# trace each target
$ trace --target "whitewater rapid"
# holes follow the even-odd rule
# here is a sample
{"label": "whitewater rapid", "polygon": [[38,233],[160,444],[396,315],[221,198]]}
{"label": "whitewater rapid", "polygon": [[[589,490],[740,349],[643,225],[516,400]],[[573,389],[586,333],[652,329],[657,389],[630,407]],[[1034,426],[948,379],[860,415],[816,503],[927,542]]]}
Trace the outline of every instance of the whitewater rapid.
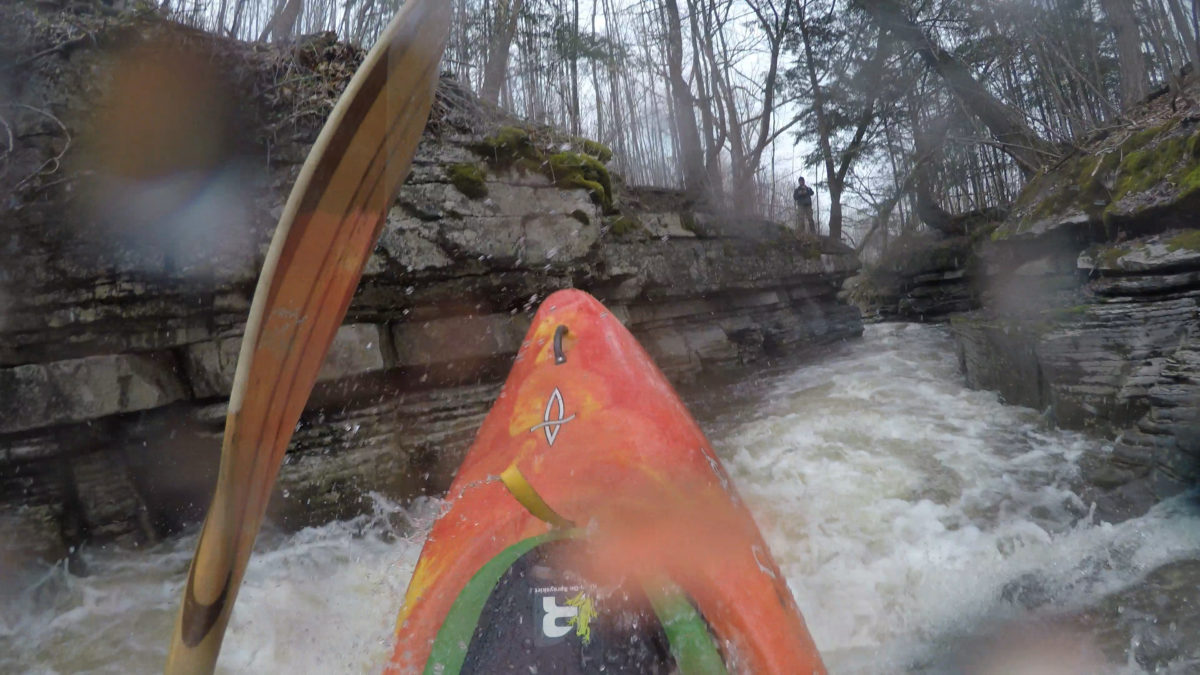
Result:
{"label": "whitewater rapid", "polygon": [[[919,324],[870,325],[863,339],[842,345],[813,360],[685,390],[687,398],[762,528],[832,673],[1013,672],[1012,653],[1051,668],[1040,672],[1144,672],[1134,659],[1091,635],[1105,632],[1072,618],[1116,591],[1136,586],[1147,573],[1171,561],[1200,559],[1200,518],[1182,499],[1165,502],[1145,516],[1116,525],[1098,524],[1077,494],[1080,456],[1109,450],[1102,440],[1049,428],[1037,411],[1003,405],[995,394],[966,389],[945,329]],[[390,653],[393,621],[439,501],[427,498],[402,506],[376,497],[374,514],[289,534],[265,532],[250,563],[217,672],[379,672]],[[80,578],[52,568],[0,613],[0,673],[160,672],[194,539],[187,536],[142,552],[82,551],[91,575]],[[1189,663],[1175,661],[1171,672],[1188,672]]]}

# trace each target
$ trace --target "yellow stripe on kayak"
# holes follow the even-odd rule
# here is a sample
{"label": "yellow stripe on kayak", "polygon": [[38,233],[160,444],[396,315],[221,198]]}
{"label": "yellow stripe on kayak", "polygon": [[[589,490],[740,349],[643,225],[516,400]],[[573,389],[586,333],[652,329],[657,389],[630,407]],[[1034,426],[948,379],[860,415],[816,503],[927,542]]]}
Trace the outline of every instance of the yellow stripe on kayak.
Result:
{"label": "yellow stripe on kayak", "polygon": [[574,528],[574,523],[555,512],[542,498],[523,475],[514,463],[501,473],[500,478],[502,482],[515,499],[534,516],[556,528]]}

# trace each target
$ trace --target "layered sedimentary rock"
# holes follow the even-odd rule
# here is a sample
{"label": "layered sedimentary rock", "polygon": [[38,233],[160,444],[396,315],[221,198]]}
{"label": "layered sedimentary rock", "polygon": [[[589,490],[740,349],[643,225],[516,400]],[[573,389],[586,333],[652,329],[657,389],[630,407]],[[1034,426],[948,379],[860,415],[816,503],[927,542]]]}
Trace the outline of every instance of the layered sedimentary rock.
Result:
{"label": "layered sedimentary rock", "polygon": [[950,234],[933,231],[902,237],[878,261],[848,283],[847,295],[868,313],[884,318],[950,322],[957,341],[960,364],[971,386],[995,390],[1011,403],[1034,407],[1060,426],[1088,430],[1112,440],[1102,451],[1084,458],[1086,484],[1102,518],[1118,519],[1139,513],[1158,500],[1200,483],[1200,365],[1196,359],[1200,327],[1200,235],[1195,218],[1200,202],[1200,128],[1192,101],[1199,92],[1193,80],[1182,108],[1163,97],[1129,113],[1141,121],[1138,128],[1100,131],[1081,142],[1083,149],[1063,159],[1027,183],[1013,208],[997,221],[986,213]]}
{"label": "layered sedimentary rock", "polygon": [[1122,518],[1142,511],[1155,501],[1195,485],[1200,479],[1200,366],[1197,356],[1200,324],[1200,238],[1194,224],[1200,173],[1200,134],[1192,117],[1175,117],[1144,130],[1109,140],[1031,182],[1014,213],[981,248],[983,309],[954,319],[961,363],[971,385],[998,390],[1008,401],[1045,410],[1061,425],[1092,430],[1112,438],[1111,451],[1085,459],[1085,473],[1104,518]]}
{"label": "layered sedimentary rock", "polygon": [[980,306],[975,283],[977,275],[976,239],[968,235],[946,236],[934,231],[903,236],[892,244],[881,258],[846,283],[847,294],[867,315],[884,320],[938,321],[947,319],[952,314],[969,311]]}
{"label": "layered sedimentary rock", "polygon": [[[136,168],[122,173],[87,151],[89,133],[99,127],[92,105],[122,62],[107,47],[117,40],[96,23],[96,38],[47,51],[58,29],[25,25],[36,10],[9,7],[5,17],[24,77],[10,92],[30,114],[10,117],[18,147],[4,186],[14,196],[0,217],[5,259],[0,277],[0,542],[0,565],[29,557],[58,559],[79,543],[139,545],[198,520],[211,493],[228,395],[251,296],[274,222],[327,108],[295,108],[305,97],[263,88],[262,67],[309,84],[345,84],[329,72],[350,72],[357,53],[326,40],[273,55],[150,21],[119,25],[121,41],[157,51],[163,34],[232,72],[230,90],[239,102],[236,152],[147,179]],[[497,154],[527,132],[478,118],[467,95],[447,81],[406,185],[393,208],[286,457],[273,510],[276,521],[296,526],[352,514],[368,506],[371,491],[397,497],[441,489],[497,391],[537,304],[556,289],[575,286],[595,292],[631,328],[670,377],[683,380],[707,368],[736,365],[860,334],[860,314],[834,297],[843,280],[858,268],[853,252],[826,241],[799,242],[776,224],[702,212],[675,195],[608,185],[600,146],[570,139],[521,150],[520,162]]]}

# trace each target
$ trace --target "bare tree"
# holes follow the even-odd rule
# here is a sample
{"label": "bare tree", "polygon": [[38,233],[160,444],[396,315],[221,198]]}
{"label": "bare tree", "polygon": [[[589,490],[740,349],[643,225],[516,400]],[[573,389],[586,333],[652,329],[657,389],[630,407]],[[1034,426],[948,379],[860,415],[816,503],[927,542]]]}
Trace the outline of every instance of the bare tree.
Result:
{"label": "bare tree", "polygon": [[[830,103],[821,80],[823,73],[814,50],[814,24],[810,11],[814,4],[809,0],[802,0],[798,22],[803,58],[803,70],[807,76],[812,113],[815,119],[815,137],[825,170],[829,195],[829,236],[836,240],[841,240],[843,222],[842,199],[848,173],[853,163],[860,156],[868,130],[876,121],[876,102],[879,95],[884,63],[891,43],[884,35],[882,30],[875,31],[873,54],[863,68],[864,80],[859,84],[863,94],[850,140],[842,152],[836,154],[833,148],[834,124],[831,118]],[[829,6],[831,20],[834,5]]]}
{"label": "bare tree", "polygon": [[487,50],[482,87],[480,94],[485,101],[494,104],[498,103],[500,91],[506,79],[508,68],[509,54],[517,28],[519,18],[524,4],[524,0],[490,0],[494,3],[492,18],[492,32],[487,44]]}
{"label": "bare tree", "polygon": [[900,39],[910,44],[930,68],[937,72],[965,107],[984,123],[996,141],[1020,166],[1026,174],[1036,173],[1051,154],[1048,144],[1028,126],[1020,113],[998,99],[981,84],[961,61],[941,47],[933,37],[925,34],[905,13],[895,0],[859,0],[859,4],[883,27],[891,31]]}
{"label": "bare tree", "polygon": [[662,0],[662,8],[665,13],[667,33],[666,58],[670,87],[674,109],[674,121],[680,149],[679,160],[683,172],[685,189],[695,196],[708,196],[709,192],[706,183],[698,129],[693,107],[694,103],[689,83],[683,76],[683,63],[682,24],[676,0]]}
{"label": "bare tree", "polygon": [[1123,105],[1129,106],[1145,97],[1147,91],[1146,80],[1146,68],[1137,21],[1132,5],[1128,0],[1100,0],[1100,4],[1103,8],[1115,36],[1120,73],[1121,100]]}
{"label": "bare tree", "polygon": [[294,26],[304,4],[303,0],[287,0],[281,3],[278,10],[259,36],[257,41],[266,41],[270,39],[282,39],[291,35]]}

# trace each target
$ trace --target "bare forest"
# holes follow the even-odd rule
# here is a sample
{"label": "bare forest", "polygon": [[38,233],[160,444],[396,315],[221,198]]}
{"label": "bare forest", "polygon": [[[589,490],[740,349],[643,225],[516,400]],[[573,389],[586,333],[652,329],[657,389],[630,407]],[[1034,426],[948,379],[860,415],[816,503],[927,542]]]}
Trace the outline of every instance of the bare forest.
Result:
{"label": "bare forest", "polygon": [[[816,187],[821,231],[860,248],[882,249],[890,239],[921,225],[938,227],[955,214],[1007,206],[1028,178],[1059,160],[1091,134],[1127,124],[1122,112],[1148,97],[1176,96],[1200,55],[1197,0],[451,0],[455,17],[443,68],[482,97],[526,119],[595,139],[614,149],[613,166],[629,184],[681,188],[721,209],[791,220],[791,189],[800,174]],[[353,43],[369,45],[395,11],[399,0],[186,0],[168,5],[175,18],[213,32],[248,40],[283,40],[328,30]]]}

